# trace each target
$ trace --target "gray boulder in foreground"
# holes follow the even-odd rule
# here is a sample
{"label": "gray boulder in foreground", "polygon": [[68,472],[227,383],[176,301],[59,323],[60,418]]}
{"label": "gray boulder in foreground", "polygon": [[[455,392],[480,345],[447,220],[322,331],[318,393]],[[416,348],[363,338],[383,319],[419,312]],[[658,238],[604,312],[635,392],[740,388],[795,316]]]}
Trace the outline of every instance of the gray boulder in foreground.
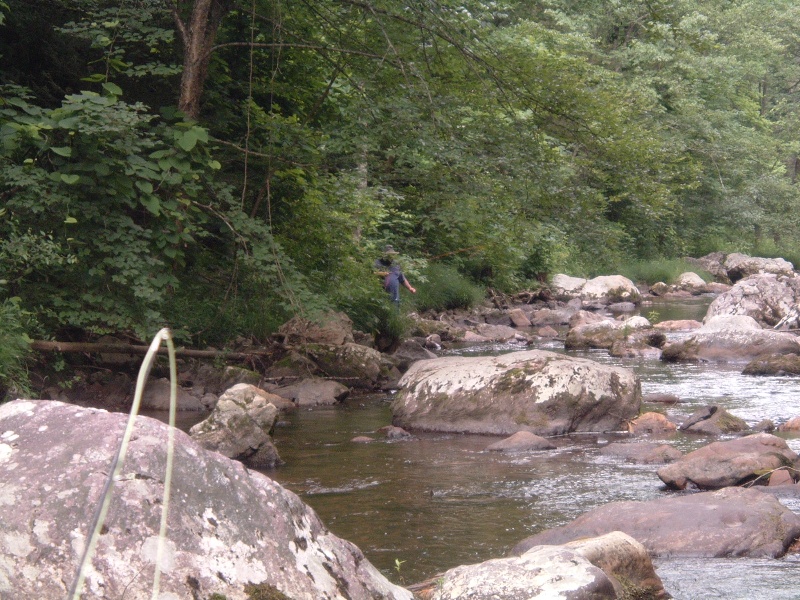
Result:
{"label": "gray boulder in foreground", "polygon": [[[181,431],[175,431],[175,450],[166,552],[163,558],[159,599],[182,599],[223,597],[229,600],[253,599],[253,590],[296,599],[412,599],[411,592],[392,584],[378,572],[356,546],[331,534],[315,514],[298,497],[270,479],[216,453],[205,451]],[[73,579],[105,480],[128,416],[49,401],[17,400],[0,406],[0,544],[0,598],[49,600],[65,598]],[[139,416],[120,479],[115,485],[108,515],[83,592],[82,599],[119,598],[135,600],[151,599],[156,543],[160,520],[166,456],[167,426],[155,420]]]}
{"label": "gray boulder in foreground", "polygon": [[713,558],[746,556],[775,558],[783,555],[800,533],[800,516],[785,507],[774,496],[748,488],[732,487],[716,491],[675,495],[651,501],[631,501],[613,502],[591,510],[564,526],[548,530],[527,538],[515,546],[511,553],[518,555],[535,546],[546,544],[562,544],[582,538],[601,535],[614,531],[622,531],[642,543],[652,556],[676,556]]}
{"label": "gray boulder in foreground", "polygon": [[635,540],[621,532],[613,532],[603,536],[578,541],[560,546],[538,546],[530,549],[521,556],[490,560],[479,564],[456,567],[437,577],[428,590],[418,596],[434,600],[455,600],[467,598],[474,600],[525,599],[552,599],[556,598],[587,599],[647,598],[652,600],[669,598],[645,548]]}
{"label": "gray boulder in foreground", "polygon": [[399,382],[400,389],[392,403],[393,423],[404,428],[431,431],[507,435],[526,430],[542,436],[553,435],[576,431],[613,431],[622,429],[628,421],[638,414],[641,401],[640,382],[631,370],[606,365],[553,352],[532,350],[487,357],[447,357],[415,363]]}

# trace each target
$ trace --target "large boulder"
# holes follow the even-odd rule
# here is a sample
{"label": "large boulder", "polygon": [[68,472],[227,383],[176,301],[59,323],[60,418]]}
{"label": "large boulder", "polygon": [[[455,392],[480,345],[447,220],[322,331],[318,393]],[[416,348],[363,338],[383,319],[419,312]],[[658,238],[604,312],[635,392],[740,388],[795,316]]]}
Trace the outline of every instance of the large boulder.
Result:
{"label": "large boulder", "polygon": [[248,384],[237,384],[223,394],[211,414],[203,421],[194,425],[190,430],[190,436],[199,444],[208,450],[217,452],[229,458],[240,461],[253,468],[272,468],[281,462],[271,436],[279,410],[270,400],[272,394]]}
{"label": "large boulder", "polygon": [[[216,453],[206,451],[179,430],[173,430],[175,445],[165,549],[162,557],[159,599],[189,598],[243,600],[256,597],[334,599],[412,599],[411,593],[388,582],[354,545],[331,534],[310,507],[274,481]],[[66,598],[85,545],[93,513],[98,503],[128,416],[49,401],[18,400],[0,406],[0,546],[0,597],[48,599]],[[120,598],[139,600],[151,598],[167,456],[168,427],[155,420],[139,416],[118,481],[83,589],[83,599]]]}
{"label": "large boulder", "polygon": [[714,405],[710,405],[696,410],[680,424],[679,429],[688,433],[719,436],[718,435],[739,433],[748,431],[749,427],[744,420],[732,414],[724,408]]}
{"label": "large boulder", "polygon": [[800,354],[769,354],[759,356],[746,365],[742,372],[746,375],[790,376],[795,376],[800,375]]}
{"label": "large boulder", "polygon": [[506,435],[526,431],[546,436],[576,431],[608,431],[621,429],[626,421],[637,415],[641,402],[640,382],[632,371],[552,352],[532,350],[487,357],[446,357],[415,363],[399,382],[400,390],[392,403],[393,423],[408,429]]}
{"label": "large boulder", "polygon": [[678,276],[675,282],[675,286],[680,289],[689,291],[694,294],[700,294],[706,291],[706,281],[696,273],[689,271],[691,272],[684,272]]}
{"label": "large boulder", "polygon": [[589,280],[558,274],[552,278],[550,286],[557,298],[565,299],[580,298],[587,301],[608,304],[624,301],[639,303],[641,295],[638,289],[630,279],[620,275],[604,276],[599,276]]}
{"label": "large boulder", "polygon": [[739,253],[733,253],[726,256],[723,265],[730,280],[734,283],[751,275],[764,273],[768,274],[785,275],[789,275],[793,274],[794,270],[793,264],[781,258],[771,258],[753,257]]}
{"label": "large boulder", "polygon": [[569,276],[564,274],[556,274],[551,278],[550,287],[556,297],[567,299],[576,298],[580,297],[581,290],[586,283],[588,279]]}
{"label": "large boulder", "polygon": [[567,325],[572,317],[577,311],[570,307],[554,309],[548,308],[542,308],[532,313],[531,318],[531,322],[532,326],[554,326]]}
{"label": "large boulder", "polygon": [[[141,399],[141,407],[144,409],[170,411],[171,387],[170,380],[166,378],[158,378],[148,382],[143,391]],[[180,411],[207,411],[213,408],[216,398],[214,397],[204,400],[204,398],[193,395],[180,386],[176,387],[176,408]]]}
{"label": "large boulder", "polygon": [[641,300],[641,295],[635,284],[629,279],[620,275],[613,275],[611,276],[599,276],[589,280],[583,287],[580,294],[581,298],[585,300],[589,300],[602,301],[608,303],[627,301],[637,303]]}
{"label": "large boulder", "polygon": [[626,598],[645,598],[652,599],[669,598],[644,547],[635,540],[621,532],[614,532],[604,536],[579,541],[561,546],[540,546],[532,548],[520,556],[494,559],[479,564],[460,566],[449,570],[421,588],[418,597],[428,600],[459,600],[542,599],[564,598],[594,600]]}
{"label": "large boulder", "polygon": [[622,322],[609,319],[577,325],[570,328],[565,338],[565,349],[571,350],[595,348],[600,349],[610,349],[614,343],[623,338],[625,334],[625,330]]}
{"label": "large boulder", "polygon": [[322,374],[330,378],[350,387],[373,389],[379,387],[382,380],[388,377],[390,370],[393,366],[389,361],[384,359],[381,353],[374,349],[355,343],[347,343],[340,345],[314,344],[306,344],[302,349],[303,353],[312,360]]}
{"label": "large boulder", "polygon": [[648,501],[625,501],[608,503],[586,513],[564,526],[548,530],[527,538],[515,546],[512,553],[518,556],[533,547],[545,544],[558,545],[586,537],[593,537],[616,531],[622,531],[642,543],[652,556],[723,557],[777,557],[783,555],[800,533],[800,517],[784,506],[773,496],[748,488],[733,487],[716,491],[674,496]]}
{"label": "large boulder", "polygon": [[785,354],[800,353],[800,341],[793,335],[789,333],[761,329],[755,320],[747,316],[716,316],[709,319],[703,326],[684,338],[666,344],[662,350],[661,359],[668,362],[686,361],[691,362],[749,362],[764,354]]}
{"label": "large boulder", "polygon": [[711,318],[721,315],[745,315],[753,318],[763,327],[774,327],[779,324],[797,328],[800,318],[797,308],[800,298],[800,276],[793,274],[787,275],[765,274],[756,274],[739,281],[729,290],[716,297],[709,306],[704,321],[708,322]]}
{"label": "large boulder", "polygon": [[350,392],[349,388],[338,382],[316,377],[308,377],[288,385],[277,387],[271,391],[276,395],[288,400],[296,406],[304,407],[313,406],[325,406],[338,404],[345,400]]}
{"label": "large boulder", "polygon": [[[767,433],[760,433],[733,440],[716,442],[688,453],[676,461],[659,469],[657,473],[660,479],[671,489],[684,489],[688,487],[703,489],[715,489],[749,483],[761,477],[766,473],[784,467],[795,467],[799,456],[790,449],[783,439]],[[768,480],[762,477],[762,482],[765,486]]]}
{"label": "large boulder", "polygon": [[283,339],[283,343],[287,346],[293,346],[304,345],[309,343],[331,345],[340,345],[354,342],[353,329],[353,324],[351,320],[346,314],[338,312],[329,312],[318,315],[313,319],[302,317],[295,317],[280,327],[278,333]]}

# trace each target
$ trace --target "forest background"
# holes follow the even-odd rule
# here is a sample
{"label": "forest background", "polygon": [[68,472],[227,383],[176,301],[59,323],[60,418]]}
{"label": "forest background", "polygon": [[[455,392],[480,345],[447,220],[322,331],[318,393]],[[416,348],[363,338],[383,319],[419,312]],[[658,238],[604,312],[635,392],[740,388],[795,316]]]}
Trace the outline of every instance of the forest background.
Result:
{"label": "forest background", "polygon": [[415,308],[441,308],[474,302],[487,287],[506,293],[535,287],[556,271],[578,276],[618,273],[647,278],[647,266],[718,250],[800,260],[800,189],[797,184],[800,144],[800,4],[793,0],[465,0],[0,0],[0,380],[7,389],[24,386],[27,345],[31,338],[90,341],[107,334],[141,342],[168,325],[181,345],[226,347],[239,337],[261,342],[290,316],[328,309],[344,310],[365,333],[385,329],[396,321],[371,266],[386,243],[401,249],[404,269],[420,292]]}

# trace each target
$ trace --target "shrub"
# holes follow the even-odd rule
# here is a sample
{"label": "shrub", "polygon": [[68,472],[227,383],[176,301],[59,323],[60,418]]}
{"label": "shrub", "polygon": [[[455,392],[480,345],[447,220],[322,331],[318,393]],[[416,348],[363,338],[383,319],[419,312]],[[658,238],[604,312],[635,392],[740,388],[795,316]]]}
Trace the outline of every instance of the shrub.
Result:
{"label": "shrub", "polygon": [[648,261],[641,261],[620,265],[620,273],[635,282],[643,282],[649,285],[659,282],[672,283],[683,273],[691,271],[696,273],[707,282],[713,280],[711,274],[681,259],[659,259]]}
{"label": "shrub", "polygon": [[484,290],[469,280],[452,267],[440,264],[431,264],[425,269],[424,276],[427,282],[417,286],[417,294],[415,298],[415,305],[419,311],[432,310],[467,309],[472,308],[484,298]]}
{"label": "shrub", "polygon": [[30,340],[25,332],[24,325],[27,316],[20,307],[18,298],[4,299],[0,307],[0,403],[17,394],[25,394],[30,390],[26,361],[30,351]]}

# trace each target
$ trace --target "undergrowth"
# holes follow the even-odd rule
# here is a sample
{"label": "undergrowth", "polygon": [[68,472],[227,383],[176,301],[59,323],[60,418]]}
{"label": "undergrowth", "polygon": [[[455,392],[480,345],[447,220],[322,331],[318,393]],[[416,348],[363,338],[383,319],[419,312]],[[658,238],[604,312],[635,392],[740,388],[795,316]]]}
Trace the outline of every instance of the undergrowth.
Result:
{"label": "undergrowth", "polygon": [[619,265],[619,273],[635,282],[651,285],[658,282],[673,283],[682,274],[686,272],[693,272],[697,274],[707,282],[712,281],[713,277],[706,271],[681,259],[656,259],[657,260],[631,262]]}

